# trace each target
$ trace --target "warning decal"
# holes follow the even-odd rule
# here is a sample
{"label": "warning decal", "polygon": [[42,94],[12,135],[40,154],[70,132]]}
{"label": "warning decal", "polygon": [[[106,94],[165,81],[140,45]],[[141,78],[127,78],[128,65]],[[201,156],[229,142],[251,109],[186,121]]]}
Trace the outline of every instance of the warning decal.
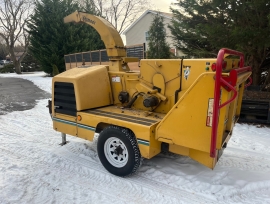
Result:
{"label": "warning decal", "polygon": [[208,102],[208,108],[207,115],[206,126],[211,127],[212,127],[213,115],[213,111],[214,99],[212,98],[210,98]]}
{"label": "warning decal", "polygon": [[116,76],[112,76],[112,82],[120,82],[120,77]]}

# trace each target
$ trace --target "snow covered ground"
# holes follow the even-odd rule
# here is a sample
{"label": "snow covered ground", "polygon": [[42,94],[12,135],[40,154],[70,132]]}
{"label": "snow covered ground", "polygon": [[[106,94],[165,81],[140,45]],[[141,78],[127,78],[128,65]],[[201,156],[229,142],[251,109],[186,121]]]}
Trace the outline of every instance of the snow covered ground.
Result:
{"label": "snow covered ground", "polygon": [[[126,178],[120,178],[110,174],[102,166],[95,151],[95,144],[75,137],[68,136],[69,143],[63,147],[58,145],[61,141],[61,134],[52,130],[52,122],[46,107],[47,99],[38,101],[36,107],[30,110],[19,112],[14,112],[0,116],[0,203],[45,203],[118,203],[162,203],[246,203],[270,203],[270,128],[244,124],[237,124],[228,146],[214,170],[209,169],[186,157],[169,154],[162,154],[150,160],[144,160],[143,164],[136,175]],[[43,77],[44,73],[40,72],[33,74],[25,74],[18,76],[14,74],[0,74],[0,77],[21,77],[31,81],[47,92],[51,92],[51,77]]]}

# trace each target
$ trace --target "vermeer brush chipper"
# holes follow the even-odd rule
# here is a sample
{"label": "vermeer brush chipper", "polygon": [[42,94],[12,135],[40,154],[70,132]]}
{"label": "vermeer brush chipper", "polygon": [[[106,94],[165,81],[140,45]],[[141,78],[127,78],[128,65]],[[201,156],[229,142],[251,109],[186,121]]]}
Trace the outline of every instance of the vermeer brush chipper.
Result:
{"label": "vermeer brush chipper", "polygon": [[[246,82],[251,74],[251,67],[244,67],[244,55],[239,52],[227,49],[221,49],[216,59],[144,59],[140,61],[140,73],[129,70],[128,62],[137,62],[138,58],[128,58],[122,41],[119,34],[112,25],[102,18],[81,12],[75,12],[64,18],[64,22],[84,22],[97,30],[105,44],[110,61],[108,66],[104,65],[92,66],[83,66],[71,69],[55,76],[52,81],[52,99],[50,106],[54,129],[62,133],[64,144],[66,134],[92,141],[95,133],[99,133],[97,144],[97,151],[101,162],[108,171],[119,176],[126,176],[135,172],[141,164],[141,158],[150,159],[164,150],[178,154],[188,156],[206,166],[213,169],[230,139],[234,125],[239,117],[243,93]],[[228,59],[227,55],[234,55],[239,57]]]}

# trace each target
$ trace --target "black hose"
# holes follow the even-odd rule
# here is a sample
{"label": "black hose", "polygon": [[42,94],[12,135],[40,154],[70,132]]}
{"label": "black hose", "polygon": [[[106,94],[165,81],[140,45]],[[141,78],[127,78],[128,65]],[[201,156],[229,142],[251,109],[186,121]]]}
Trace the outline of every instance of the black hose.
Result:
{"label": "black hose", "polygon": [[182,73],[183,61],[183,57],[181,60],[181,64],[180,67],[181,65],[180,72],[180,85],[179,90],[178,88],[175,92],[175,105],[177,103],[178,99],[178,94],[181,90],[182,84]]}
{"label": "black hose", "polygon": [[141,92],[137,94],[136,94],[129,103],[125,106],[123,107],[126,108],[131,108],[131,107],[137,99],[138,97],[141,93]]}

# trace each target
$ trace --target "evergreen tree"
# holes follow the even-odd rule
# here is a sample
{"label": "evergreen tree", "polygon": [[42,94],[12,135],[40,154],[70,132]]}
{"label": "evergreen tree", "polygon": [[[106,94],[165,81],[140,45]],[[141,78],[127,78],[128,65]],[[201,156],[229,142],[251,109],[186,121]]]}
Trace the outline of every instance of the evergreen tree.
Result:
{"label": "evergreen tree", "polygon": [[[43,0],[34,2],[36,7],[33,16],[32,16],[28,25],[29,29],[31,47],[29,48],[32,54],[37,59],[46,73],[52,74],[54,64],[59,70],[59,72],[63,72],[65,69],[64,55],[77,52],[99,49],[104,48],[104,45],[99,35],[91,26],[84,24],[77,25],[71,24],[65,24],[63,20],[65,16],[70,14],[77,10],[80,10],[78,4],[73,2],[72,0]],[[88,12],[94,13],[94,10]]]}
{"label": "evergreen tree", "polygon": [[252,65],[253,71],[253,84],[258,85],[260,84],[262,68],[263,63],[265,59],[270,57],[270,30],[269,15],[270,5],[268,0],[214,0],[210,1],[200,0],[179,0],[179,10],[173,10],[174,18],[171,26],[169,26],[177,47],[189,56],[200,57],[215,57],[219,49],[225,47],[242,51],[246,56],[246,64]]}
{"label": "evergreen tree", "polygon": [[158,13],[154,18],[152,23],[150,27],[149,34],[149,41],[148,46],[149,46],[147,58],[154,59],[166,59],[170,58],[171,53],[170,52],[170,48],[166,41],[166,32],[164,26],[164,20],[162,16]]}
{"label": "evergreen tree", "polygon": [[59,71],[56,65],[53,65],[53,69],[52,76],[57,76],[55,75],[59,74]]}

